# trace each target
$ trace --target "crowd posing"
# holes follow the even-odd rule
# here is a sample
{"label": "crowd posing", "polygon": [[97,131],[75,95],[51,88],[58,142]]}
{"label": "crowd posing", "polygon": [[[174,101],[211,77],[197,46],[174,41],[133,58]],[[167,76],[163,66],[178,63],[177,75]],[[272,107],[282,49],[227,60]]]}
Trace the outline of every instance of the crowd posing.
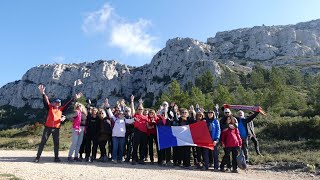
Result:
{"label": "crowd posing", "polygon": [[[130,101],[127,105],[124,99],[120,99],[114,107],[110,105],[108,99],[106,99],[103,107],[97,108],[87,99],[87,107],[78,102],[72,103],[81,97],[83,94],[76,94],[74,98],[68,101],[65,105],[61,106],[61,100],[57,99],[51,103],[45,93],[45,87],[41,84],[38,88],[43,97],[43,101],[44,105],[48,111],[45,127],[39,147],[37,155],[34,161],[39,162],[42,151],[50,135],[53,135],[55,162],[60,162],[59,155],[59,132],[62,122],[67,118],[62,114],[71,103],[74,107],[74,113],[66,117],[72,121],[72,141],[68,156],[68,162],[80,161],[91,162],[106,162],[110,161],[116,163],[131,162],[132,165],[141,164],[146,164],[149,156],[150,164],[157,163],[162,166],[181,166],[190,170],[194,165],[197,169],[208,170],[211,165],[215,171],[225,171],[238,172],[236,158],[240,152],[244,154],[246,162],[249,162],[248,145],[249,138],[254,144],[257,155],[261,155],[257,138],[254,132],[253,120],[260,112],[253,112],[247,118],[242,110],[238,111],[235,117],[229,108],[220,109],[223,114],[220,118],[218,106],[205,110],[198,105],[187,108],[182,108],[174,103],[163,102],[158,110],[149,109],[145,109],[141,100],[138,103],[137,109],[135,109],[135,98],[132,94]],[[172,147],[159,150],[157,139],[157,126],[179,126],[192,124],[200,121],[205,121],[214,144],[213,150],[201,147],[187,146]],[[222,146],[224,153],[222,160],[219,165],[218,152]],[[97,151],[99,147],[101,156],[97,157]],[[156,147],[155,153],[153,148]]]}

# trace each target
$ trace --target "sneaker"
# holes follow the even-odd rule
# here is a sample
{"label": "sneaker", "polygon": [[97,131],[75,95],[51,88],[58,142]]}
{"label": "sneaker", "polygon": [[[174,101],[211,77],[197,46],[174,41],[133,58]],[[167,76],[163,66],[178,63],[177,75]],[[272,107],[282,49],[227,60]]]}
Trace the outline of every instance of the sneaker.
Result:
{"label": "sneaker", "polygon": [[173,165],[172,161],[169,161],[167,162],[166,163],[167,166]]}
{"label": "sneaker", "polygon": [[220,169],[216,168],[212,171],[217,172],[219,172],[219,170]]}
{"label": "sneaker", "polygon": [[54,162],[61,162],[61,160],[57,157],[55,157],[54,160]]}
{"label": "sneaker", "polygon": [[119,160],[116,162],[122,164],[124,162],[121,160]]}
{"label": "sneaker", "polygon": [[77,157],[76,158],[75,156],[74,161],[78,162],[82,162],[82,159]]}
{"label": "sneaker", "polygon": [[225,172],[225,169],[224,168],[220,168],[220,170],[221,172]]}
{"label": "sneaker", "polygon": [[68,162],[73,162],[74,160],[73,161],[72,157],[69,157],[67,158]]}
{"label": "sneaker", "polygon": [[136,165],[136,161],[133,160],[131,163],[132,165]]}
{"label": "sneaker", "polygon": [[201,171],[206,171],[210,168],[204,166],[201,168]]}
{"label": "sneaker", "polygon": [[238,173],[238,170],[236,169],[234,169],[230,172],[234,173]]}
{"label": "sneaker", "polygon": [[97,158],[92,156],[91,158],[91,162],[95,161],[96,159]]}
{"label": "sneaker", "polygon": [[40,158],[38,157],[36,157],[34,161],[35,163],[39,163]]}
{"label": "sneaker", "polygon": [[138,162],[139,164],[143,165],[147,164],[142,160]]}
{"label": "sneaker", "polygon": [[85,160],[87,162],[91,163],[92,162],[90,157],[86,157]]}

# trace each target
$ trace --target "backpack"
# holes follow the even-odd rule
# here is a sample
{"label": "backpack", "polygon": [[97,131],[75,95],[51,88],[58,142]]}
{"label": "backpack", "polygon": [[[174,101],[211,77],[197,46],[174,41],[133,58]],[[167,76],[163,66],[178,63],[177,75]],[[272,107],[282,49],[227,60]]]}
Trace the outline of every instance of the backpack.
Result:
{"label": "backpack", "polygon": [[247,165],[245,157],[242,151],[239,152],[241,153],[237,156],[236,161],[237,159],[237,165],[240,169],[245,170],[248,168]]}

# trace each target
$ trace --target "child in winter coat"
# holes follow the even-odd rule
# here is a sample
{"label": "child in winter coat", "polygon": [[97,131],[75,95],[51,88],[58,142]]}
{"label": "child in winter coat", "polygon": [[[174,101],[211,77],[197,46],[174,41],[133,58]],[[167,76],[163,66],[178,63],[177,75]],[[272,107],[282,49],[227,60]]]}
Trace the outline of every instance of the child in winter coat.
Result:
{"label": "child in winter coat", "polygon": [[[242,141],[238,128],[230,129],[231,128],[221,132],[221,143],[224,149],[224,156],[220,165],[220,171],[224,172],[225,170],[224,168],[226,164],[230,164],[230,153],[232,153],[232,172],[237,173],[237,163],[236,158],[238,154],[238,151],[240,151],[240,147],[242,146]],[[225,119],[222,123],[224,124],[222,125],[233,125],[236,123],[234,119],[231,116],[226,118]]]}

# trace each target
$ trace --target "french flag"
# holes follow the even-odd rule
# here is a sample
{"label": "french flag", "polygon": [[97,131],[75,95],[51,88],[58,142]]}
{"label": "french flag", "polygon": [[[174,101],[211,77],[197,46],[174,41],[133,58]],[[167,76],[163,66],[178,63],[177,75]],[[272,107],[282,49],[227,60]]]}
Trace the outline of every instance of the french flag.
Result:
{"label": "french flag", "polygon": [[173,127],[165,126],[157,126],[157,130],[158,146],[160,150],[163,149],[170,147],[179,146],[195,146],[207,148],[213,150],[214,148],[213,141],[210,134],[208,129],[207,124],[205,121],[201,121],[196,123],[188,125],[180,126],[171,126]]}

